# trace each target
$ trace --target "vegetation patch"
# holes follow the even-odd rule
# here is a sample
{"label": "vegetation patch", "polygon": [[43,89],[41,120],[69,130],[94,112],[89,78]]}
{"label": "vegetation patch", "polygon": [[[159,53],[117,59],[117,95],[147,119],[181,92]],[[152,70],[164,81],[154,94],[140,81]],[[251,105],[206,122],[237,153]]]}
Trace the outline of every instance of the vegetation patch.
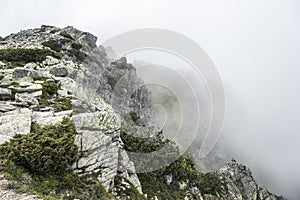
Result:
{"label": "vegetation patch", "polygon": [[[139,191],[127,180],[119,176],[117,176],[114,178],[114,182],[115,192],[116,192],[118,197],[121,197],[121,199],[128,199],[129,196],[131,200],[146,200],[145,196],[139,193]],[[123,183],[122,179],[128,184],[123,184],[122,181]]]}
{"label": "vegetation patch", "polygon": [[[216,195],[217,193],[222,191],[221,182],[215,174],[211,173],[201,173],[196,170],[194,163],[192,160],[184,156],[180,156],[177,148],[174,143],[167,139],[164,139],[162,132],[159,132],[156,137],[144,138],[137,137],[127,134],[123,131],[121,131],[121,138],[124,143],[125,150],[131,152],[144,153],[148,153],[164,149],[166,150],[160,152],[156,157],[149,157],[145,159],[145,162],[140,162],[139,154],[129,154],[130,160],[132,160],[137,168],[142,169],[144,167],[155,166],[155,163],[163,164],[164,167],[152,172],[138,174],[143,190],[143,192],[147,194],[149,198],[153,198],[156,196],[160,199],[184,199],[185,195],[185,190],[180,189],[178,182],[187,182],[189,187],[197,186],[202,194],[209,194]],[[168,185],[164,176],[173,174],[173,181]]]}
{"label": "vegetation patch", "polygon": [[64,31],[60,33],[60,35],[68,39],[73,40],[75,39],[68,33],[69,32]]}
{"label": "vegetation patch", "polygon": [[[79,42],[73,41],[73,37],[72,39],[69,37],[67,37],[62,39],[56,40],[50,40],[42,43],[42,45],[43,45],[50,48],[52,50],[58,52],[62,52],[60,51],[66,50],[68,55],[75,58],[80,61],[84,61],[88,55],[83,52],[79,50],[83,47]],[[70,43],[71,43],[71,49],[67,49],[63,48],[64,45]]]}
{"label": "vegetation patch", "polygon": [[30,62],[41,62],[46,59],[46,56],[50,56],[58,58],[60,58],[62,57],[58,54],[50,50],[44,49],[25,49],[12,48],[8,49],[1,49],[0,52],[0,60],[4,62],[10,62],[12,66],[14,64],[18,66],[21,65],[23,65]]}
{"label": "vegetation patch", "polygon": [[113,76],[108,74],[106,75],[107,81],[107,82],[110,86],[112,90],[114,89],[117,83],[117,79]]}
{"label": "vegetation patch", "polygon": [[71,48],[73,49],[69,49],[67,53],[68,53],[69,56],[74,57],[78,60],[82,62],[87,58],[87,54],[82,52],[82,51],[79,50],[81,49],[77,49]]}
{"label": "vegetation patch", "polygon": [[42,45],[48,47],[53,50],[57,52],[63,51],[62,50],[62,43],[60,43],[56,40],[48,40],[50,41],[46,41],[42,43]]}
{"label": "vegetation patch", "polygon": [[8,179],[13,181],[14,189],[19,192],[24,192],[38,195],[40,198],[53,200],[60,199],[113,199],[113,197],[105,192],[104,188],[93,175],[81,177],[69,169],[69,166],[79,159],[78,147],[74,144],[76,131],[74,125],[70,119],[64,118],[62,122],[55,125],[44,126],[42,127],[36,124],[32,125],[31,133],[27,135],[16,135],[9,141],[0,146],[0,158],[4,160],[4,167],[2,170]]}
{"label": "vegetation patch", "polygon": [[71,46],[73,49],[78,49],[79,50],[83,47],[82,44],[81,44],[78,42],[73,42]]}
{"label": "vegetation patch", "polygon": [[54,100],[54,104],[53,106],[55,109],[55,111],[62,111],[71,110],[72,108],[72,104],[70,99],[68,98],[57,98]]}
{"label": "vegetation patch", "polygon": [[129,113],[129,114],[133,122],[137,123],[137,122],[140,118],[136,112],[132,111]]}
{"label": "vegetation patch", "polygon": [[47,107],[47,106],[51,105],[51,101],[50,101],[52,96],[57,95],[58,87],[56,83],[54,82],[49,82],[45,81],[42,85],[43,89],[42,90],[42,95],[39,99],[39,105],[42,107]]}
{"label": "vegetation patch", "polygon": [[0,146],[1,157],[8,160],[25,169],[29,172],[33,174],[51,175],[55,174],[59,175],[65,173],[68,166],[73,163],[79,158],[77,146],[74,143],[74,139],[76,132],[75,127],[70,119],[64,118],[62,122],[54,126],[53,125],[42,127],[34,123],[31,128],[31,133],[26,135],[16,135],[9,141]]}

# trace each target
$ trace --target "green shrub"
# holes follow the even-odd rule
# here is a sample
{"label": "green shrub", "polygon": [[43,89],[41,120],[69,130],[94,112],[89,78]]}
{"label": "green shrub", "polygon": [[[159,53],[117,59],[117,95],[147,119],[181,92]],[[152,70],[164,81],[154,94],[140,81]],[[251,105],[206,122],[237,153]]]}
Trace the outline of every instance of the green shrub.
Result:
{"label": "green shrub", "polygon": [[5,62],[20,63],[25,64],[23,63],[36,62],[41,62],[46,59],[46,56],[52,56],[58,58],[60,58],[60,55],[49,50],[45,49],[20,49],[16,48],[16,49],[11,48],[9,49],[1,49],[0,52],[0,60]]}
{"label": "green shrub", "polygon": [[70,119],[64,118],[62,122],[56,125],[51,125],[42,127],[33,123],[31,133],[24,135],[16,135],[9,141],[0,146],[1,157],[13,162],[17,165],[22,167],[32,174],[36,174],[51,175],[56,174],[60,175],[65,173],[68,166],[73,163],[79,158],[78,149],[74,143],[76,131],[74,125]]}
{"label": "green shrub", "polygon": [[54,101],[54,106],[53,106],[55,109],[55,111],[62,111],[71,110],[72,108],[71,100],[68,98],[56,98]]}
{"label": "green shrub", "polygon": [[63,45],[67,44],[72,42],[73,40],[66,38],[61,38],[63,39],[59,39],[59,43],[61,43]]}
{"label": "green shrub", "polygon": [[78,42],[73,42],[71,46],[73,49],[78,49],[79,50],[83,47],[82,44],[81,44]]}
{"label": "green shrub", "polygon": [[74,39],[68,32],[64,31],[60,33],[60,35],[71,40],[75,40]]}
{"label": "green shrub", "polygon": [[139,118],[140,120],[140,118],[136,112],[131,111],[129,114],[131,118],[133,121],[134,122],[136,123]]}
{"label": "green shrub", "polygon": [[170,140],[164,140],[161,135],[162,135],[162,132],[159,132],[157,136],[158,137],[144,138],[138,137],[131,135],[128,134],[121,130],[120,135],[121,138],[124,143],[124,147],[126,151],[143,153],[147,153],[159,150],[160,149],[165,145],[171,144]]}
{"label": "green shrub", "polygon": [[62,43],[61,45],[58,41],[54,40],[48,40],[50,41],[46,41],[42,43],[42,45],[48,47],[53,50],[57,52],[60,52],[62,49]]}
{"label": "green shrub", "polygon": [[50,125],[42,127],[36,124],[32,124],[31,132],[27,135],[16,135],[9,141],[0,146],[0,159],[4,159],[3,168],[0,170],[5,173],[6,178],[13,182],[13,188],[18,192],[34,194],[43,199],[55,200],[64,199],[99,199],[108,200],[115,199],[112,195],[108,194],[98,180],[96,175],[90,174],[91,175],[80,176],[69,169],[69,166],[79,159],[78,147],[74,143],[76,131],[73,123],[69,118],[64,118],[62,122],[54,125]]}
{"label": "green shrub", "polygon": [[166,179],[162,176],[158,176],[154,173],[142,173],[138,174],[138,177],[142,186],[143,192],[148,195],[148,199],[154,199],[155,196],[160,200],[170,199],[179,200],[185,199],[185,191],[180,189],[178,185],[172,184],[168,185],[165,180]]}
{"label": "green shrub", "polygon": [[78,49],[77,49],[71,48],[73,49],[69,49],[67,53],[69,54],[67,55],[74,57],[78,60],[80,61],[84,61],[87,57],[87,54],[82,52]]}
{"label": "green shrub", "polygon": [[112,195],[108,194],[103,187],[99,182],[96,177],[92,175],[79,177],[79,175],[70,171],[68,171],[61,175],[42,175],[30,174],[22,167],[18,166],[11,162],[6,162],[2,171],[5,175],[8,180],[12,181],[12,185],[13,189],[17,192],[37,195],[40,198],[49,200],[72,199],[99,199],[108,200],[115,199]]}
{"label": "green shrub", "polygon": [[54,29],[49,32],[52,34],[54,34],[60,30],[58,29]]}
{"label": "green shrub", "polygon": [[111,89],[115,89],[114,88],[117,83],[117,81],[115,77],[111,75],[106,75],[107,81],[107,82],[111,87]]}
{"label": "green shrub", "polygon": [[[144,193],[148,194],[148,197],[153,198],[156,196],[160,199],[184,199],[185,195],[184,190],[180,190],[179,186],[173,182],[169,186],[163,176],[172,174],[176,182],[188,181],[189,186],[197,186],[202,194],[210,194],[214,195],[222,190],[221,183],[217,176],[212,173],[201,173],[196,170],[194,162],[190,159],[184,156],[180,156],[177,148],[174,143],[167,139],[164,139],[162,132],[159,132],[156,137],[144,138],[137,137],[127,134],[123,131],[121,131],[120,137],[124,143],[124,147],[126,151],[133,152],[147,153],[159,150],[164,150],[154,157],[147,157],[148,154],[144,155],[145,159],[141,161],[139,154],[129,154],[130,160],[133,161],[137,169],[148,169],[152,166],[155,167],[156,163],[166,167],[164,167],[152,172],[138,174]],[[137,115],[133,114],[134,118]]]}
{"label": "green shrub", "polygon": [[41,107],[45,107],[51,105],[51,101],[50,100],[53,95],[57,95],[58,88],[57,84],[53,82],[49,82],[45,81],[42,85],[43,87],[42,91],[42,95],[39,99],[39,104]]}
{"label": "green shrub", "polygon": [[[141,194],[139,192],[129,181],[119,176],[116,176],[114,179],[114,187],[117,194],[117,196],[121,197],[122,200],[128,196],[129,196],[131,200],[146,200],[146,198]],[[126,187],[128,186],[122,185],[122,179],[124,179],[125,182],[129,184],[129,188]],[[125,190],[122,188],[126,188]]]}

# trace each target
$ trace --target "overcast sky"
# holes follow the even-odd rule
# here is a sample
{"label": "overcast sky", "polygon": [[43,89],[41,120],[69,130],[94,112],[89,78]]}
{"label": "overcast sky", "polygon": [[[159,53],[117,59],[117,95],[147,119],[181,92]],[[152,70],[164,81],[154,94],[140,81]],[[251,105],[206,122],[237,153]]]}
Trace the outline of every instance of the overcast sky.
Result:
{"label": "overcast sky", "polygon": [[227,116],[223,136],[236,151],[234,157],[246,164],[254,171],[254,175],[265,185],[277,193],[296,199],[300,198],[300,102],[300,57],[299,53],[300,41],[300,0],[250,0],[246,1],[230,0],[192,0],[188,1],[176,0],[169,1],[165,0],[111,0],[107,1],[95,0],[76,1],[72,0],[10,0],[1,2],[0,22],[1,26],[0,35],[4,36],[10,33],[47,24],[62,27],[69,25],[75,26],[79,29],[90,32],[98,36],[100,42],[122,32],[134,29],[149,27],[169,29],[184,34],[202,46],[215,63],[224,81],[227,97]]}

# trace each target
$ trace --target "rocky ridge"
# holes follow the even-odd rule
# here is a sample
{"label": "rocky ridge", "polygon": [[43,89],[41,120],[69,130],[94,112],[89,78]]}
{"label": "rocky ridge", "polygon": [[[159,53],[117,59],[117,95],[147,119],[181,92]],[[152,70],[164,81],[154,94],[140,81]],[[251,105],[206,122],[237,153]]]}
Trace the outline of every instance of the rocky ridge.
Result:
{"label": "rocky ridge", "polygon": [[[85,155],[73,165],[72,169],[82,175],[87,174],[96,174],[98,179],[102,183],[106,190],[114,193],[115,189],[114,184],[115,177],[122,177],[123,185],[132,185],[142,194],[142,186],[136,172],[135,165],[129,158],[124,148],[124,144],[120,137],[121,128],[134,135],[154,135],[158,131],[154,128],[149,128],[150,120],[148,111],[151,107],[147,89],[141,86],[143,81],[137,77],[134,67],[123,58],[112,60],[107,57],[104,46],[96,47],[97,38],[89,33],[80,31],[72,27],[67,27],[62,29],[50,26],[42,26],[41,28],[26,30],[16,34],[12,34],[0,41],[0,50],[15,49],[45,49],[52,53],[40,62],[28,62],[20,64],[0,59],[0,145],[17,134],[29,134],[32,122],[44,125],[55,124],[65,117],[72,119],[75,125],[77,132],[75,143]],[[200,193],[199,188],[182,185],[182,189],[186,191],[186,199],[255,199],[259,200],[266,199],[284,199],[269,192],[264,188],[259,187],[253,178],[249,169],[235,161],[231,161],[215,173],[223,184],[223,191],[214,196]],[[140,117],[136,123],[129,122],[130,112],[135,112]],[[171,174],[165,178],[168,183],[182,184],[173,179]]]}

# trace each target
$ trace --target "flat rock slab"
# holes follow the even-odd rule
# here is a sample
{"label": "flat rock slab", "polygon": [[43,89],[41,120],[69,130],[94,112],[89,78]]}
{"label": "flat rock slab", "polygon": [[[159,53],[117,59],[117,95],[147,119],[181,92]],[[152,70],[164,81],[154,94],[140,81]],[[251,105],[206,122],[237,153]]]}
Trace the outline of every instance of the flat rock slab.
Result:
{"label": "flat rock slab", "polygon": [[11,112],[13,113],[9,113],[2,116],[0,116],[0,142],[2,143],[6,141],[10,138],[17,134],[26,134],[30,133],[31,123],[31,112],[20,113],[16,112]]}

